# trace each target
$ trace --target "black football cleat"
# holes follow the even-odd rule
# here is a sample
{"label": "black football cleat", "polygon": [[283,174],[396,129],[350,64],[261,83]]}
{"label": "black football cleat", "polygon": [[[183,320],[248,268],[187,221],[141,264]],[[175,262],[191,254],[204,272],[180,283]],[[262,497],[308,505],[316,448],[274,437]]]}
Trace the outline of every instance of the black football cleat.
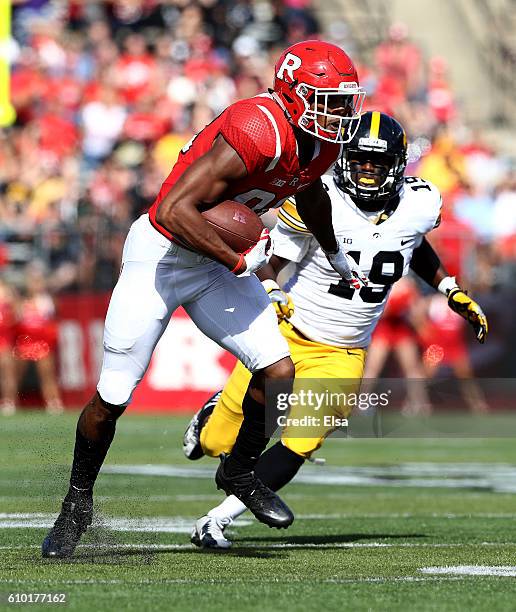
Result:
{"label": "black football cleat", "polygon": [[200,442],[200,437],[201,431],[206,421],[213,411],[223,391],[219,391],[214,394],[192,418],[184,434],[183,441],[183,451],[186,457],[191,460],[196,460],[205,455]]}
{"label": "black football cleat", "polygon": [[71,557],[82,535],[92,522],[93,514],[93,500],[91,494],[85,495],[78,495],[68,493],[63,502],[61,511],[52,528],[47,535],[42,544],[42,556],[45,558],[53,558],[55,559]]}
{"label": "black football cleat", "polygon": [[262,483],[260,479],[255,476],[254,472],[245,473],[232,476],[228,476],[225,471],[225,464],[228,457],[222,453],[220,464],[216,473],[215,480],[218,488],[224,490],[228,495],[233,494],[250,510],[259,521],[271,527],[286,528],[291,525],[295,517],[289,508],[276,493]]}

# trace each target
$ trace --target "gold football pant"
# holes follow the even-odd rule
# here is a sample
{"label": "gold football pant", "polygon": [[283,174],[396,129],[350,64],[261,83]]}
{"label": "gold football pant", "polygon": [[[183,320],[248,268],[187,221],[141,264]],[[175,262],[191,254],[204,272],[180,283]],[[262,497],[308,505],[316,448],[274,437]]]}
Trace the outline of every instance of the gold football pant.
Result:
{"label": "gold football pant", "polygon": [[[335,347],[312,341],[300,334],[287,320],[280,322],[280,330],[288,342],[295,368],[296,377],[293,391],[299,394],[301,390],[319,392],[322,398],[327,389],[333,393],[335,398],[339,392],[340,398],[317,410],[312,406],[292,405],[288,417],[288,423],[283,427],[281,439],[283,444],[298,455],[307,458],[320,447],[326,437],[337,428],[338,420],[349,416],[353,406],[342,400],[343,395],[358,394],[363,373],[366,353],[365,349],[350,349]],[[252,375],[239,361],[228,379],[213,413],[201,431],[201,444],[205,454],[216,457],[223,453],[229,453],[233,446],[243,419],[242,402]],[[307,426],[307,417],[312,420]],[[324,379],[333,379],[332,383]]]}

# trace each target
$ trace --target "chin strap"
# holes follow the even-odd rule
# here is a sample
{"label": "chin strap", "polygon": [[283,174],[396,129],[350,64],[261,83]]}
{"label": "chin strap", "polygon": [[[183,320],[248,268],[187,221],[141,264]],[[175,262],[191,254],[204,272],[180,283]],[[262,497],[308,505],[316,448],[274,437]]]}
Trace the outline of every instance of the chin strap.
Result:
{"label": "chin strap", "polygon": [[379,216],[375,223],[377,225],[381,224],[386,220],[394,213],[398,206],[400,201],[399,194],[388,200],[385,207]]}
{"label": "chin strap", "polygon": [[381,224],[391,216],[397,208],[399,203],[399,196],[396,196],[387,201],[386,205],[379,211],[373,211],[375,210],[368,211],[367,208],[360,205],[361,200],[355,196],[350,196],[353,201],[358,208],[363,212],[378,213],[377,217],[371,220],[371,224],[377,225]]}
{"label": "chin strap", "polygon": [[290,114],[287,110],[283,102],[278,94],[273,90],[269,88],[268,92],[273,98],[283,111],[288,121],[292,122],[292,118]]}

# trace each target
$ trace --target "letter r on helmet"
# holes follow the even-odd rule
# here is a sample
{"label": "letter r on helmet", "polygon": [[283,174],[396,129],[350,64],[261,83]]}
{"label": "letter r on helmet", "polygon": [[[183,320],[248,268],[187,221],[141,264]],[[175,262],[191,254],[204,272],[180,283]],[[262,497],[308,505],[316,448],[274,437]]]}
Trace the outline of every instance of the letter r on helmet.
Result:
{"label": "letter r on helmet", "polygon": [[302,62],[299,57],[291,53],[287,53],[276,75],[278,79],[284,80],[284,72],[286,71],[290,80],[290,81],[294,81],[294,71],[301,67]]}

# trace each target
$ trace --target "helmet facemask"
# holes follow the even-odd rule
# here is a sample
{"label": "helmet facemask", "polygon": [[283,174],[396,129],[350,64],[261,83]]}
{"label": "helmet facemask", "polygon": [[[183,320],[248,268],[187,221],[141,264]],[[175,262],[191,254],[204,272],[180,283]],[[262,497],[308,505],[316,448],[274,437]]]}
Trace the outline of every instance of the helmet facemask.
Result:
{"label": "helmet facemask", "polygon": [[377,152],[354,149],[345,149],[342,155],[340,168],[336,168],[336,182],[341,189],[353,197],[359,207],[369,211],[381,210],[386,204],[390,200],[398,194],[403,184],[403,179],[406,162],[403,155],[395,155],[385,152]]}
{"label": "helmet facemask", "polygon": [[[296,93],[304,101],[305,109],[298,122],[300,128],[320,139],[335,143],[344,144],[350,142],[358,129],[361,110],[366,92],[355,83],[341,82],[338,89],[315,88],[302,82],[296,86]],[[353,120],[352,130],[348,129]]]}
{"label": "helmet facemask", "polygon": [[354,135],[353,140],[349,145],[342,148],[340,160],[334,165],[334,180],[337,187],[350,196],[358,207],[365,211],[376,212],[394,204],[398,195],[403,188],[407,157],[406,135],[402,127],[394,118],[378,111],[367,111],[362,117],[360,123],[356,128],[349,126]]}

